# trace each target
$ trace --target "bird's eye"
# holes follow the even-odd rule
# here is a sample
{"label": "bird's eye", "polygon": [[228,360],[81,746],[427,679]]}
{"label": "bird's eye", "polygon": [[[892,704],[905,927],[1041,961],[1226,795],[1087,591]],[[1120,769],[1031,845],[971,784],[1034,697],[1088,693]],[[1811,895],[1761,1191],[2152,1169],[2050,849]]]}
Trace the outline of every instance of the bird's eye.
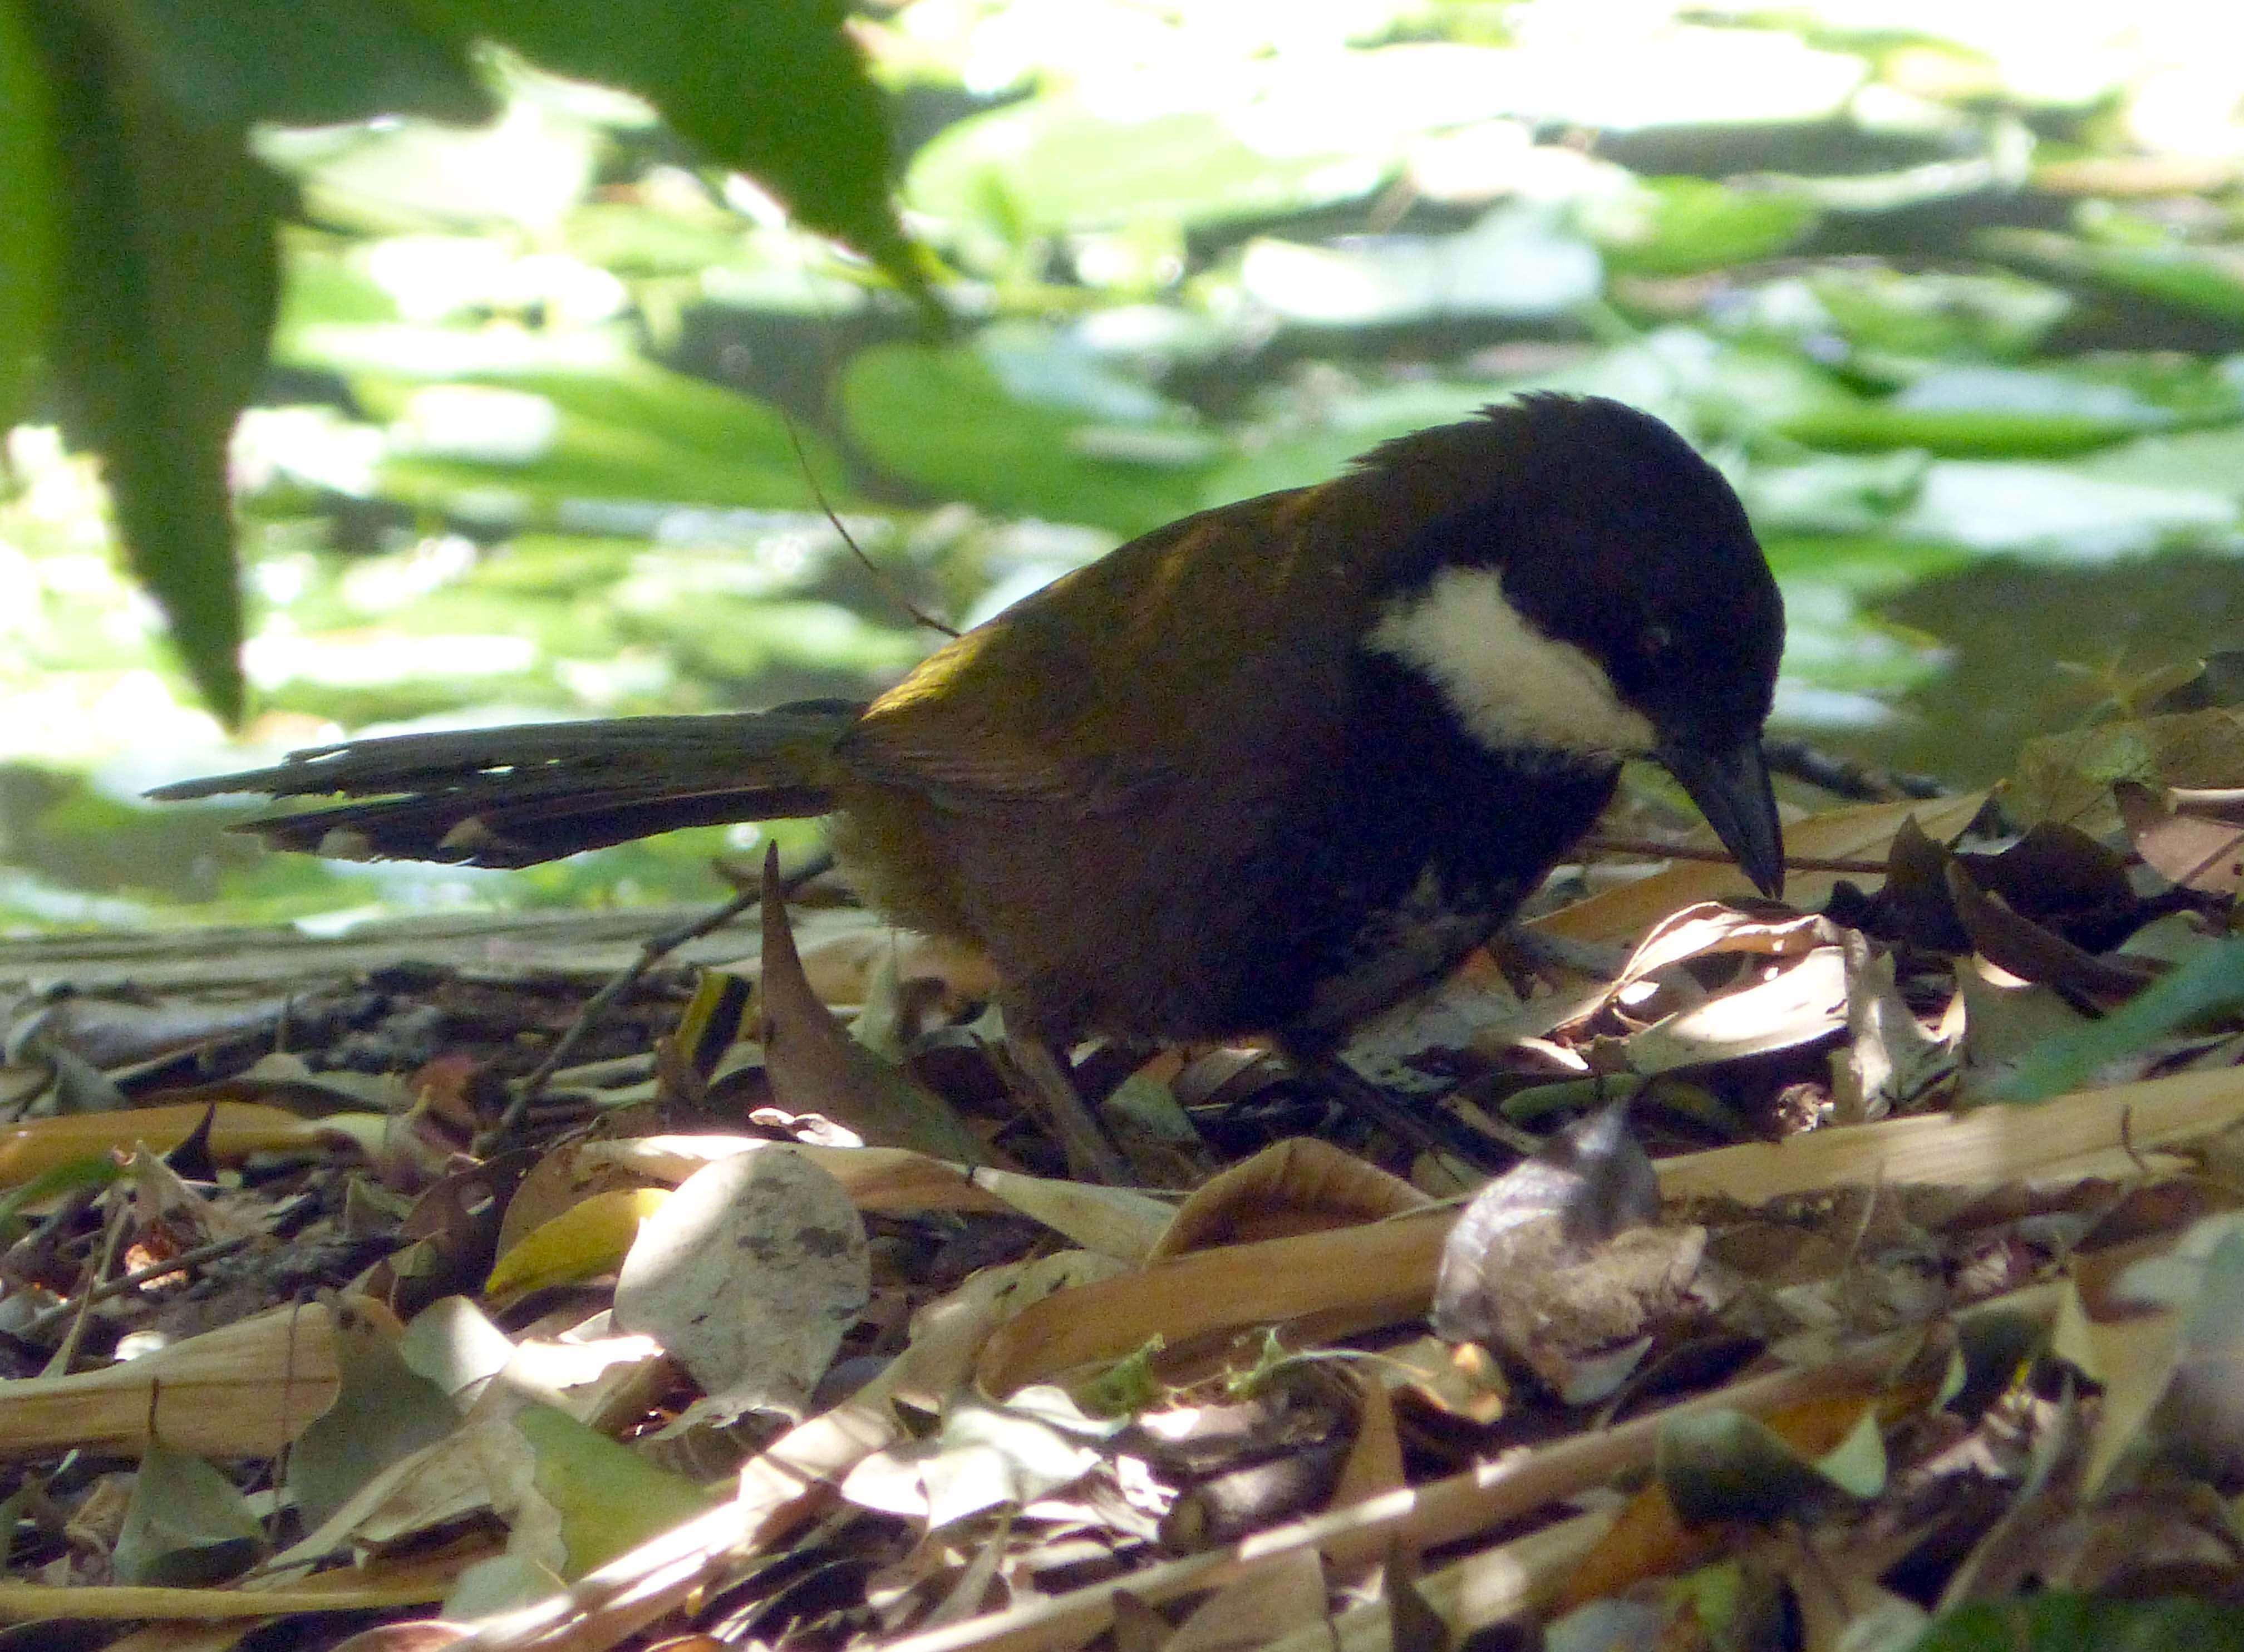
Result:
{"label": "bird's eye", "polygon": [[1646,627],[1641,635],[1640,645],[1645,654],[1655,658],[1664,653],[1673,647],[1674,640],[1672,631],[1665,625],[1654,624]]}

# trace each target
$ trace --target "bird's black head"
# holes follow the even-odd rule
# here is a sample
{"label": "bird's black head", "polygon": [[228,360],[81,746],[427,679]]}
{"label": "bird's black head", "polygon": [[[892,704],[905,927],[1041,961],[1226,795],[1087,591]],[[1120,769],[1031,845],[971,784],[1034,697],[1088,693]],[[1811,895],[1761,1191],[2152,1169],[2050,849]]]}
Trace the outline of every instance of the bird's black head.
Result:
{"label": "bird's black head", "polygon": [[1611,400],[1538,395],[1487,410],[1481,417],[1389,443],[1365,459],[1369,470],[1457,500],[1416,531],[1368,647],[1417,667],[1440,688],[1467,731],[1487,746],[1594,762],[1626,755],[1658,756],[1681,781],[1754,881],[1772,891],[1781,882],[1781,842],[1758,739],[1771,704],[1785,630],[1781,597],[1740,503],[1723,477],[1659,420]]}

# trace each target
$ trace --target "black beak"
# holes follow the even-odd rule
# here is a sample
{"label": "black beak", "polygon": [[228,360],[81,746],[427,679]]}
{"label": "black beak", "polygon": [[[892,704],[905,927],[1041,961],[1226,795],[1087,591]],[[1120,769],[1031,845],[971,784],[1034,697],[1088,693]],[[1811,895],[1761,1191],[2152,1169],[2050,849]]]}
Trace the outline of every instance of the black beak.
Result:
{"label": "black beak", "polygon": [[1655,753],[1659,762],[1676,777],[1754,885],[1771,899],[1781,896],[1783,884],[1781,832],[1769,774],[1757,736],[1725,748],[1693,745],[1667,745]]}

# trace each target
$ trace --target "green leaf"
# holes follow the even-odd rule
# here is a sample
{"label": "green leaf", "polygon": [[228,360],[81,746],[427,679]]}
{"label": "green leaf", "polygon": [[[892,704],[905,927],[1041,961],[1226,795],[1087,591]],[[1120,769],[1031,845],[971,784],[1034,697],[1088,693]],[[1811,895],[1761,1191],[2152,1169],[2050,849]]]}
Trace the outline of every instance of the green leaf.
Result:
{"label": "green leaf", "polygon": [[721,1493],[655,1466],[636,1452],[551,1406],[531,1404],[516,1417],[515,1425],[536,1454],[536,1488],[559,1515],[569,1577],[578,1577],[627,1550],[706,1511]]}
{"label": "green leaf", "polygon": [[837,0],[642,0],[624,18],[608,0],[426,0],[465,26],[504,43],[548,70],[625,87],[652,102],[673,128],[721,164],[749,173],[779,196],[802,223],[838,238],[869,256],[909,292],[923,292],[925,277],[896,216],[889,186],[894,152],[885,103],[843,24],[847,8]]}
{"label": "green leaf", "polygon": [[1634,187],[1584,202],[1579,225],[1617,273],[1667,276],[1732,266],[1774,256],[1812,230],[1819,216],[1813,204],[1800,196],[1767,190],[1744,190],[1709,179],[1683,176],[1640,179]]}
{"label": "green leaf", "polygon": [[1165,220],[1187,227],[1295,213],[1370,193],[1392,173],[1392,156],[1369,157],[1318,146],[1310,152],[1268,153],[1249,143],[1221,112],[1186,109],[1133,117],[1108,115],[1068,96],[1056,94],[975,116],[946,128],[915,156],[906,179],[906,198],[918,209],[961,223],[978,225],[1004,240],[1142,219]]}
{"label": "green leaf", "polygon": [[384,1333],[358,1316],[346,1315],[337,1332],[336,1354],[340,1384],[336,1401],[306,1429],[288,1454],[286,1482],[308,1529],[315,1529],[339,1510],[349,1498],[389,1465],[451,1434],[460,1425],[460,1414],[441,1387],[407,1367],[396,1346]]}
{"label": "green leaf", "polygon": [[168,617],[174,642],[206,700],[230,723],[243,713],[243,687],[236,651],[243,630],[226,467],[234,420],[261,383],[277,295],[276,226],[286,188],[244,152],[241,133],[188,122],[75,10],[49,6],[33,15],[56,95],[64,200],[64,281],[54,333],[53,365],[86,435],[104,456],[121,536],[133,566]]}
{"label": "green leaf", "polygon": [[293,329],[280,342],[283,360],[343,373],[363,409],[394,423],[378,485],[387,497],[467,514],[552,524],[570,501],[606,499],[727,506],[815,509],[821,494],[837,509],[848,502],[846,474],[831,445],[766,401],[648,362],[614,335],[582,332],[549,339],[497,331],[392,324],[311,324]]}
{"label": "green leaf", "polygon": [[30,368],[46,332],[56,300],[59,204],[55,198],[56,139],[52,99],[21,0],[0,0],[0,154],[7,158],[0,171],[0,430],[13,424],[22,414]]}
{"label": "green leaf", "polygon": [[1945,367],[1920,376],[1898,393],[1882,401],[1838,396],[1784,421],[1784,433],[1812,447],[1840,451],[1914,447],[1956,457],[2040,457],[2084,452],[2184,423],[2230,422],[2241,411],[2234,388],[2194,365],[2182,369],[2119,356],[2089,368],[2035,369],[1977,364]]}
{"label": "green leaf", "polygon": [[2048,231],[2011,228],[1984,230],[1976,239],[1980,249],[1993,256],[2018,259],[2185,310],[2233,322],[2244,322],[2244,258],[2235,247],[2207,247],[2170,243],[2097,242]]}
{"label": "green leaf", "polygon": [[1321,483],[1342,472],[1351,461],[1382,442],[1434,425],[1464,419],[1505,396],[1505,387],[1493,383],[1431,380],[1335,391],[1320,398],[1314,420],[1302,418],[1297,397],[1278,400],[1266,424],[1249,430],[1236,456],[1211,475],[1200,504],[1211,506],[1276,491]]}
{"label": "green leaf", "polygon": [[1001,510],[1140,533],[1193,510],[1224,450],[1219,442],[1144,389],[1113,376],[1056,342],[1023,331],[983,336],[977,347],[881,346],[861,353],[845,369],[840,396],[851,437],[884,469],[937,495]]}
{"label": "green leaf", "polygon": [[239,1574],[256,1560],[264,1547],[261,1527],[240,1492],[211,1464],[168,1446],[159,1438],[150,1440],[143,1453],[115,1546],[113,1562],[118,1581],[132,1585],[181,1587],[209,1585]]}
{"label": "green leaf", "polygon": [[1660,1430],[1655,1452],[1655,1470],[1679,1516],[1688,1525],[1731,1520],[1766,1523],[1828,1500],[1836,1493],[1855,1499],[1874,1496],[1884,1482],[1885,1459],[1874,1414],[1867,1413],[1840,1446],[1821,1462],[1810,1463],[1765,1423],[1740,1412],[1720,1409],[1670,1420]]}
{"label": "green leaf", "polygon": [[2143,1051],[2190,1025],[2225,1019],[2244,1007],[2244,939],[2232,939],[2200,951],[2104,1018],[2031,1051],[2006,1080],[1991,1087],[1991,1099],[2013,1102],[2034,1101],[2082,1087],[2099,1067]]}
{"label": "green leaf", "polygon": [[1911,1652],[2165,1652],[2185,1647],[2194,1652],[2236,1652],[2244,1647],[2244,1610],[2198,1597],[2179,1595],[2143,1599],[2098,1598],[2051,1591],[1964,1605],[1943,1615],[1915,1642]]}
{"label": "green leaf", "polygon": [[497,105],[470,66],[464,34],[429,29],[421,14],[395,0],[231,0],[215,6],[205,0],[108,0],[99,15],[138,74],[157,86],[182,114],[208,125],[237,130],[256,121],[320,126],[398,112],[465,124],[491,118]]}
{"label": "green leaf", "polygon": [[1844,264],[1818,268],[1795,281],[1850,344],[1860,349],[1925,359],[2018,358],[2028,355],[2073,307],[2062,290],[2004,272],[1901,271],[1878,265]]}

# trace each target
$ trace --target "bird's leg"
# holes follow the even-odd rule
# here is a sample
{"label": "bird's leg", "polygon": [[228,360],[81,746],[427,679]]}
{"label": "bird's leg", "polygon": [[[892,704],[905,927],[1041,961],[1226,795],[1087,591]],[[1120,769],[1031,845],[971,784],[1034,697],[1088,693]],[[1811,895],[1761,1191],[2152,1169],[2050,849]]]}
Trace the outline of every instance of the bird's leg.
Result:
{"label": "bird's leg", "polygon": [[1058,1045],[1009,1015],[1005,1039],[1007,1056],[1027,1093],[1027,1099],[1040,1109],[1064,1147],[1071,1175],[1078,1178],[1116,1186],[1128,1185],[1135,1179],[1126,1161],[1077,1089]]}
{"label": "bird's leg", "polygon": [[1309,1058],[1302,1064],[1323,1093],[1417,1152],[1458,1161],[1483,1171],[1492,1169],[1489,1143],[1462,1128],[1438,1103],[1441,1092],[1398,1096],[1362,1074],[1337,1053]]}

